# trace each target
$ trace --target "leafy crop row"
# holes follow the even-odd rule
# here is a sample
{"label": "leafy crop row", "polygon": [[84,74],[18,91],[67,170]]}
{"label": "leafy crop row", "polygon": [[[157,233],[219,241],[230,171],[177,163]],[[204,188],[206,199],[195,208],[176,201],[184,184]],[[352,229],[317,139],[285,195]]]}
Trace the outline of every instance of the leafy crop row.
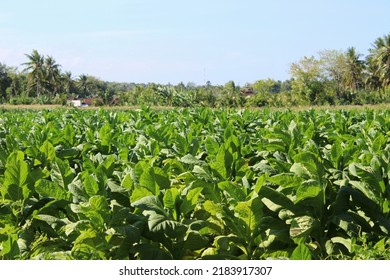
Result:
{"label": "leafy crop row", "polygon": [[288,258],[293,259],[390,258],[390,185],[390,111],[319,111],[311,110],[299,112],[283,111],[215,110],[205,109],[155,110],[145,108],[131,111],[84,110],[1,111],[0,116],[0,259],[247,259]]}

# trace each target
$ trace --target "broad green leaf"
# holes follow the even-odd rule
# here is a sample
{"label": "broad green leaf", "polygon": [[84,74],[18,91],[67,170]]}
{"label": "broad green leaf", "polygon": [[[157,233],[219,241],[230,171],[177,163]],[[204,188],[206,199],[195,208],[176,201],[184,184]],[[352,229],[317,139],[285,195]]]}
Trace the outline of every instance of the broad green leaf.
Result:
{"label": "broad green leaf", "polygon": [[280,173],[282,174],[277,174],[273,176],[268,177],[267,180],[268,181],[284,188],[298,188],[301,184],[303,180],[301,179],[303,178],[298,177],[292,173],[291,174],[287,173]]}
{"label": "broad green leaf", "polygon": [[192,172],[199,177],[199,178],[204,179],[208,181],[212,181],[213,179],[212,174],[206,169],[200,166],[196,165],[193,170]]}
{"label": "broad green leaf", "polygon": [[309,180],[302,182],[300,187],[297,190],[296,195],[296,199],[293,203],[297,203],[303,200],[310,198],[318,198],[314,203],[313,201],[314,205],[312,205],[316,208],[321,208],[325,202],[322,196],[323,192],[319,182],[315,180]]}
{"label": "broad green leaf", "polygon": [[103,196],[99,195],[95,195],[97,196],[92,196],[89,200],[89,204],[95,209],[104,213],[107,213],[109,209],[109,204],[108,206],[107,198]]}
{"label": "broad green leaf", "polygon": [[138,185],[135,185],[131,195],[130,200],[131,202],[135,202],[145,197],[149,196],[153,196],[154,194],[146,188]]}
{"label": "broad green leaf", "polygon": [[218,188],[225,192],[224,193],[225,197],[232,198],[234,202],[242,201],[246,200],[246,195],[243,189],[243,187],[233,183],[229,181],[224,181],[219,183],[218,184]]}
{"label": "broad green leaf", "polygon": [[89,196],[93,196],[99,193],[99,186],[95,179],[90,175],[86,173],[86,175],[83,180],[84,186],[86,192]]}
{"label": "broad green leaf", "polygon": [[216,172],[217,175],[222,179],[226,180],[230,178],[231,178],[232,173],[233,157],[231,153],[223,146],[221,146],[216,156],[215,161],[211,162],[210,165],[211,169]]}
{"label": "broad green leaf", "polygon": [[188,230],[186,233],[185,241],[184,246],[185,249],[194,250],[199,250],[205,248],[209,243],[209,239],[198,232],[199,231]]}
{"label": "broad green leaf", "polygon": [[165,235],[171,238],[176,238],[180,237],[185,233],[186,229],[184,225],[179,222],[169,219],[166,215],[162,215],[157,213],[152,213],[148,218],[148,226],[150,231],[156,233],[160,233]]}
{"label": "broad green leaf", "polygon": [[67,189],[68,185],[73,181],[74,177],[74,175],[67,161],[64,161],[59,158],[57,158],[52,162],[50,175],[53,182],[55,182],[64,189]]}
{"label": "broad green leaf", "polygon": [[64,189],[58,185],[58,183],[43,179],[39,180],[35,183],[35,191],[42,196],[47,197],[51,197],[59,200],[64,199],[68,199],[70,196],[65,189]]}
{"label": "broad green leaf", "polygon": [[98,166],[97,171],[97,172],[101,172],[105,174],[103,175],[106,177],[111,177],[113,172],[115,168],[115,164],[116,160],[115,156],[111,155],[110,155],[106,158],[105,158],[103,162]]}
{"label": "broad green leaf", "polygon": [[343,238],[344,237],[335,236],[337,237],[332,237],[331,240],[333,243],[338,243],[343,245],[348,251],[348,252],[352,252],[351,251],[352,244],[351,239]]}
{"label": "broad green leaf", "polygon": [[299,177],[306,178],[308,179],[311,178],[311,174],[309,170],[307,170],[307,169],[303,164],[298,162],[299,163],[295,163],[291,166],[290,171],[294,173]]}
{"label": "broad green leaf", "polygon": [[[176,216],[177,212],[176,209],[176,205],[178,201],[179,193],[178,189],[174,188],[170,188],[172,189],[167,189],[164,194],[163,201],[165,209],[166,208],[173,212],[175,216]],[[178,217],[173,217],[176,219]]]}
{"label": "broad green leaf", "polygon": [[180,162],[190,165],[205,165],[205,162],[202,161],[198,159],[194,156],[190,154],[185,155],[184,157],[180,158]]}
{"label": "broad green leaf", "polygon": [[219,147],[220,146],[217,141],[212,138],[211,136],[207,136],[205,142],[205,146],[207,153],[214,156],[215,155],[218,153]]}
{"label": "broad green leaf", "polygon": [[[320,160],[318,156],[312,152],[307,151],[303,151],[294,156],[294,159],[295,163],[293,166],[297,163],[299,163],[300,167],[297,166],[297,169],[291,167],[291,171],[297,174],[298,175],[300,175],[300,173],[304,173],[308,174],[310,178],[317,178],[318,180],[322,180],[324,176],[324,167]],[[300,168],[304,168],[301,171]]]}
{"label": "broad green leaf", "polygon": [[139,181],[140,185],[146,188],[152,193],[155,195],[158,195],[160,189],[156,183],[156,179],[155,174],[153,167],[149,167],[145,170],[144,170],[140,177]]}
{"label": "broad green leaf", "polygon": [[164,207],[159,199],[155,196],[146,196],[132,203],[132,206],[136,207],[142,210],[153,211],[158,214],[160,214],[166,217],[169,217],[164,209]]}
{"label": "broad green leaf", "polygon": [[126,174],[121,183],[121,186],[126,189],[131,190],[133,188],[134,184],[133,180],[132,179],[130,174]]}
{"label": "broad green leaf", "polygon": [[52,144],[52,143],[47,140],[46,140],[40,148],[39,150],[44,154],[46,159],[49,163],[53,161],[55,159],[56,155],[55,149],[54,148]]}
{"label": "broad green leaf", "polygon": [[385,191],[385,186],[383,182],[382,181],[383,179],[380,173],[380,170],[376,170],[374,169],[370,166],[364,166],[360,164],[356,163],[354,163],[349,165],[349,170],[352,175],[357,177],[367,184],[366,186],[367,186],[376,198],[380,198]]}
{"label": "broad green leaf", "polygon": [[135,256],[137,259],[144,260],[172,260],[172,256],[167,250],[160,246],[156,244],[136,244],[131,250],[131,251]]}
{"label": "broad green leaf", "polygon": [[223,209],[220,204],[214,203],[213,201],[207,200],[203,205],[204,209],[212,215],[216,216],[217,215],[222,215],[223,211]]}
{"label": "broad green leaf", "polygon": [[301,243],[295,248],[290,258],[290,259],[295,260],[311,260],[312,258],[311,252],[305,244]]}
{"label": "broad green leaf", "polygon": [[382,153],[382,147],[386,144],[387,140],[387,139],[383,134],[379,134],[374,140],[372,143],[372,149],[375,153],[380,154]]}
{"label": "broad green leaf", "polygon": [[195,206],[197,205],[198,199],[200,194],[203,189],[202,187],[195,187],[197,188],[190,189],[187,194],[183,197],[183,200],[180,206],[180,211],[183,215],[187,215],[190,211],[194,210]]}
{"label": "broad green leaf", "polygon": [[264,205],[272,211],[274,212],[278,212],[282,209],[286,209],[290,210],[294,212],[295,206],[293,202],[286,196],[282,193],[275,190],[267,186],[262,186],[259,193],[259,197],[260,197]]}
{"label": "broad green leaf", "polygon": [[111,142],[111,134],[112,130],[111,126],[107,123],[101,127],[99,131],[99,138],[101,142],[102,146],[107,147],[109,147]]}
{"label": "broad green leaf", "polygon": [[20,151],[12,152],[7,159],[6,168],[4,175],[4,181],[1,190],[3,197],[10,199],[14,201],[20,200],[28,198],[29,194],[28,188],[26,186],[29,172],[28,165],[24,160],[24,153]]}
{"label": "broad green leaf", "polygon": [[64,139],[70,147],[73,147],[75,138],[75,132],[73,126],[70,124],[66,124],[64,128],[64,133],[63,135]]}
{"label": "broad green leaf", "polygon": [[310,216],[300,216],[302,217],[297,217],[292,220],[290,228],[290,234],[291,238],[296,238],[305,237],[309,236],[309,235],[314,228],[314,227],[318,225],[318,221],[312,217]]}
{"label": "broad green leaf", "polygon": [[171,183],[167,174],[164,170],[158,167],[153,167],[154,175],[156,184],[158,185],[160,189],[169,189],[171,185]]}
{"label": "broad green leaf", "polygon": [[13,260],[17,259],[17,258],[20,253],[19,247],[17,242],[18,238],[18,235],[16,234],[10,234],[7,239],[1,243],[2,250],[0,252],[0,256],[2,256],[2,259],[9,260]]}
{"label": "broad green leaf", "polygon": [[332,146],[330,150],[331,160],[335,168],[339,168],[339,161],[342,155],[343,151],[342,147],[339,140],[332,145]]}
{"label": "broad green leaf", "polygon": [[237,217],[244,221],[246,225],[252,232],[254,231],[259,227],[261,219],[263,216],[262,203],[261,199],[258,197],[245,202],[238,202],[237,206],[234,208],[234,212],[239,216]]}

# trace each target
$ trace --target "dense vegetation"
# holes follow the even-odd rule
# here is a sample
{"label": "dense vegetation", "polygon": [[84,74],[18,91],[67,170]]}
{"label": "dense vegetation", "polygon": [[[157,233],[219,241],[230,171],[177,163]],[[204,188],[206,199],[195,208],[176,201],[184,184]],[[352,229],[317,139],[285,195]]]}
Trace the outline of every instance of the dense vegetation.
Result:
{"label": "dense vegetation", "polygon": [[390,110],[332,111],[269,111],[190,109],[166,110],[158,111],[145,108],[131,111],[86,110],[70,110],[14,111],[2,109],[0,121],[0,259],[254,259],[277,258],[306,259],[390,259]]}
{"label": "dense vegetation", "polygon": [[[319,53],[318,57],[304,57],[299,61],[291,64],[290,69],[291,79],[282,82],[271,79],[261,80],[239,87],[232,80],[224,85],[213,85],[208,82],[204,85],[187,84],[169,85],[124,83],[106,82],[89,75],[81,75],[75,79],[69,71],[62,72],[61,67],[53,57],[40,54],[37,50],[33,50],[31,54],[26,54],[27,62],[23,64],[23,69],[20,73],[17,68],[8,67],[0,62],[0,103],[27,104],[33,103],[46,104],[65,104],[68,97],[83,98],[95,97],[94,101],[96,105],[110,104],[121,105],[162,105],[186,107],[199,104],[212,107],[277,106],[351,104],[368,104],[390,102],[389,84],[390,80],[390,34],[379,38],[373,43],[368,55],[364,59],[353,46],[345,51],[331,50],[326,50]],[[248,91],[254,94],[247,96]]]}

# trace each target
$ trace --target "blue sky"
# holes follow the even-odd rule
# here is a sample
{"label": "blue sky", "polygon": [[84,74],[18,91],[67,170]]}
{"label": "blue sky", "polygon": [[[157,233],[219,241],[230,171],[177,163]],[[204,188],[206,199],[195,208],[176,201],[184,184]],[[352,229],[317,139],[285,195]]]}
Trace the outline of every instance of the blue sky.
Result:
{"label": "blue sky", "polygon": [[241,85],[268,78],[284,80],[289,78],[289,64],[305,56],[315,55],[320,51],[327,49],[345,50],[353,45],[364,56],[376,38],[390,33],[390,0],[319,0],[315,1],[303,0],[267,0],[202,0],[192,1],[164,0],[113,0],[107,1],[73,0],[61,1],[37,0],[33,1],[20,0],[16,1],[1,1],[0,16],[0,62],[23,69],[20,64],[26,61],[25,55],[36,48],[41,54],[53,56],[64,70],[71,71],[74,77],[81,74],[89,74],[108,81],[173,83],[185,82],[223,84],[231,80]]}

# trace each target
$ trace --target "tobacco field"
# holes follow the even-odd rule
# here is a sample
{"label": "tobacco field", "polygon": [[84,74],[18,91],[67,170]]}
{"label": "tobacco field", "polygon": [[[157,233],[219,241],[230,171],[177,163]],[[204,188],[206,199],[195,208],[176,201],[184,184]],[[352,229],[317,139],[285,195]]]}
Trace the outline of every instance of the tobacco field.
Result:
{"label": "tobacco field", "polygon": [[144,107],[138,110],[107,110],[62,109],[20,110],[0,109],[0,259],[176,259],[390,259],[390,110],[355,109],[291,111],[212,109],[203,108],[158,110]]}

